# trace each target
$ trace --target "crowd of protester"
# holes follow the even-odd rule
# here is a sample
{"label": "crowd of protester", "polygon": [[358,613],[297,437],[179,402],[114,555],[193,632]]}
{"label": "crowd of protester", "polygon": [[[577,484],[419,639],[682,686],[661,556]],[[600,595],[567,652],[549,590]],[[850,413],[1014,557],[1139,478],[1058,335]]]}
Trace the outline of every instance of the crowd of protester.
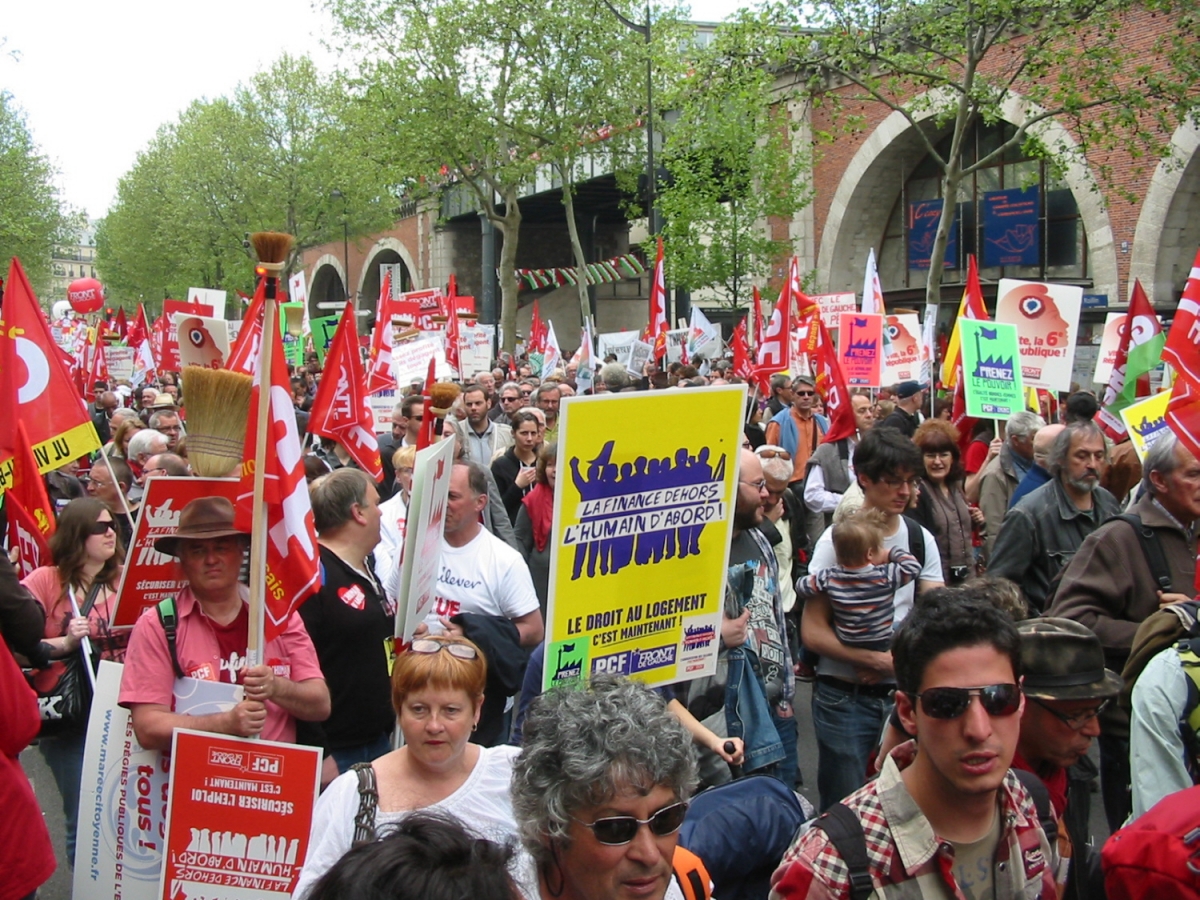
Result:
{"label": "crowd of protester", "polygon": [[[417,383],[402,392],[379,444],[386,477],[375,484],[336,442],[307,440],[306,467],[319,546],[322,585],[266,650],[273,665],[246,667],[247,611],[242,575],[249,538],[235,529],[232,505],[212,496],[191,502],[156,550],[176,557],[187,585],[176,600],[178,628],[169,642],[159,616],[144,614],[131,634],[114,634],[107,617],[147,480],[188,474],[186,398],[171,374],[135,393],[97,387],[92,413],[108,462],[78,460],[46,477],[59,517],[52,564],[17,582],[10,568],[0,569],[6,739],[0,764],[0,800],[39,846],[13,865],[15,898],[27,897],[47,875],[44,834],[15,757],[36,736],[10,704],[27,689],[8,656],[46,677],[87,640],[94,656],[125,661],[120,699],[144,748],[168,748],[175,727],[314,744],[323,748],[322,788],[297,897],[678,898],[721,894],[719,871],[768,866],[773,897],[1103,897],[1089,795],[1098,784],[1111,831],[1193,783],[1186,658],[1174,645],[1141,659],[1137,684],[1121,680],[1145,622],[1167,610],[1195,628],[1196,519],[1200,519],[1200,463],[1168,433],[1137,463],[1095,425],[1096,400],[1083,392],[1064,399],[1061,422],[1028,410],[964,435],[922,384],[850,393],[857,431],[834,443],[812,378],[773,376],[768,397],[752,393],[743,429],[716,675],[651,690],[615,677],[541,695],[560,403],[577,392],[573,364],[539,379],[526,362],[503,360],[464,383],[440,437],[455,443],[436,605],[389,672],[382,643],[395,632],[398,568],[424,406]],[[745,844],[735,862],[689,853],[678,838],[697,788],[721,789],[739,824],[708,824]],[[669,390],[738,383],[727,361],[635,374],[610,360],[596,374],[594,392]],[[83,733],[35,738],[61,796],[68,860],[74,857]],[[175,673],[241,683],[245,698],[227,712],[193,717],[174,713],[170,686]],[[756,859],[747,848],[777,845],[782,821],[765,813],[756,775],[775,779],[806,823],[780,858]],[[292,396],[301,435],[322,372],[315,356],[293,371]],[[797,760],[801,727],[818,751],[816,778],[807,782]],[[798,724],[795,704],[811,690],[811,717]],[[687,840],[708,847],[697,824]],[[847,844],[847,819],[863,833]]]}

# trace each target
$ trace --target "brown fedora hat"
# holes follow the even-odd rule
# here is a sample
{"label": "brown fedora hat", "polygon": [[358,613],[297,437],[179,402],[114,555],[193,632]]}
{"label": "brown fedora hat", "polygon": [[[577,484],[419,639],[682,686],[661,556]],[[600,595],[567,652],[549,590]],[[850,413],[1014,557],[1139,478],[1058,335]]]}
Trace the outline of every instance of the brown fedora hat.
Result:
{"label": "brown fedora hat", "polygon": [[1042,699],[1067,700],[1102,699],[1116,696],[1124,685],[1119,674],[1105,668],[1104,651],[1099,639],[1091,630],[1077,622],[1063,618],[1045,617],[1026,620],[1018,623],[1021,640],[1020,655],[1023,673],[1023,690],[1026,695]]}
{"label": "brown fedora hat", "polygon": [[203,497],[193,500],[185,505],[181,512],[178,526],[175,534],[157,539],[154,546],[157,551],[178,557],[178,542],[182,540],[203,540],[245,534],[233,528],[235,515],[233,504],[225,497]]}

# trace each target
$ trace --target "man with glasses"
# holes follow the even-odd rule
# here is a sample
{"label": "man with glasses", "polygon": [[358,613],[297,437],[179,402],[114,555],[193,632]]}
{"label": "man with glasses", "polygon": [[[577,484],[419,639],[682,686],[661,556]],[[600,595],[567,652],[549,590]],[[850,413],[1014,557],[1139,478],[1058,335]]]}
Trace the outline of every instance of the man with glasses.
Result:
{"label": "man with glasses", "polygon": [[489,411],[488,418],[495,422],[501,422],[511,425],[511,417],[520,409],[524,402],[520,387],[514,382],[505,382],[499,392],[498,403]]}
{"label": "man with glasses", "polygon": [[834,442],[821,444],[808,460],[803,491],[803,501],[808,510],[819,517],[816,522],[810,522],[810,531],[814,538],[832,523],[833,515],[844,495],[854,481],[854,472],[851,460],[854,448],[874,422],[874,414],[870,397],[860,389],[852,389],[851,404],[857,427],[856,434]]}
{"label": "man with glasses", "polygon": [[129,547],[132,534],[134,513],[137,504],[129,502],[128,496],[134,479],[130,466],[121,458],[111,458],[106,463],[102,460],[93,466],[89,472],[86,484],[87,493],[104,503],[108,508],[115,521],[117,533],[125,547]]}
{"label": "man with glasses", "polygon": [[[825,809],[862,785],[867,767],[891,706],[889,697],[895,686],[891,653],[874,651],[842,644],[833,628],[831,603],[824,593],[807,598],[800,623],[803,647],[820,655],[812,701],[812,714],[818,749],[819,809]],[[912,553],[923,565],[916,583],[903,586],[893,594],[893,622],[900,623],[912,608],[916,593],[942,586],[942,568],[935,537],[905,514],[924,466],[920,449],[895,429],[875,427],[869,430],[854,450],[853,463],[864,497],[863,507],[876,509],[884,514],[884,551],[898,547]],[[815,543],[808,574],[815,575],[837,563],[830,528]]]}
{"label": "man with glasses", "polygon": [[683,900],[684,895],[674,878],[694,879],[709,890],[708,877],[698,858],[677,846],[677,836],[698,778],[688,733],[654,691],[626,679],[603,675],[592,678],[585,688],[559,687],[534,699],[524,719],[521,755],[514,762],[511,789],[512,809],[526,857],[517,868],[521,896],[535,900],[618,900],[635,897],[645,900]]}
{"label": "man with glasses", "polygon": [[1102,897],[1102,891],[1089,890],[1087,856],[1095,853],[1089,847],[1090,791],[1097,772],[1087,755],[1093,740],[1101,734],[1100,715],[1122,690],[1122,677],[1105,667],[1104,653],[1098,638],[1089,629],[1071,620],[1043,617],[1017,623],[1021,637],[1022,689],[1026,700],[1013,767],[1033,773],[1044,783],[1059,826],[1058,847],[1061,859],[1071,859],[1065,898]]}
{"label": "man with glasses", "polygon": [[157,431],[166,437],[168,451],[174,451],[183,433],[181,421],[177,411],[170,409],[157,409],[149,416],[149,428]]}
{"label": "man with glasses", "polygon": [[[1057,852],[1048,841],[1028,792],[1009,767],[1018,745],[1022,711],[1020,637],[1010,617],[987,602],[954,591],[937,592],[921,600],[895,633],[893,650],[898,687],[895,704],[903,727],[916,738],[893,749],[879,777],[848,797],[795,842],[773,877],[773,898],[851,898],[853,876],[864,883],[858,896],[987,897],[1002,900],[1056,897]],[[865,853],[865,867],[852,873],[845,850],[853,848]],[[835,839],[839,824],[861,829],[861,838]]]}
{"label": "man with glasses", "polygon": [[803,482],[807,461],[817,448],[829,425],[825,417],[814,413],[816,394],[813,380],[807,376],[797,376],[791,383],[792,405],[776,414],[767,425],[765,430],[766,444],[782,446],[791,456],[792,472],[789,482],[799,498],[803,500]]}

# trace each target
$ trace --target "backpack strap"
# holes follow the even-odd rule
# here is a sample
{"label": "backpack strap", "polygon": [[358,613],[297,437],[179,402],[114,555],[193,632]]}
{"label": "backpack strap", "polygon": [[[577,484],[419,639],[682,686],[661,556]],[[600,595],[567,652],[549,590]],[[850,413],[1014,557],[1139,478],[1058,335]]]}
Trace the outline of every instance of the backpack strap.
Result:
{"label": "backpack strap", "polygon": [[856,814],[842,802],[832,804],[813,824],[823,830],[847,867],[850,881],[848,900],[868,900],[874,888],[870,873],[865,834],[860,820]]}
{"label": "backpack strap", "polygon": [[177,678],[184,678],[185,676],[178,659],[177,646],[177,633],[178,621],[175,606],[175,601],[173,597],[168,597],[158,603],[156,609],[159,621],[164,631],[174,671]]}
{"label": "backpack strap", "polygon": [[1014,767],[1010,770],[1023,785],[1033,801],[1038,818],[1042,828],[1046,835],[1049,846],[1053,849],[1057,846],[1058,836],[1058,820],[1052,805],[1049,792],[1043,781],[1034,773]]}
{"label": "backpack strap", "polygon": [[376,778],[371,761],[352,764],[351,769],[356,773],[358,781],[359,804],[354,820],[353,846],[373,842],[376,838],[375,818],[379,798]]}
{"label": "backpack strap", "polygon": [[1189,773],[1195,783],[1200,783],[1200,637],[1193,637],[1188,640],[1181,641],[1176,647],[1186,679],[1187,687],[1187,698],[1179,725],[1188,764]]}
{"label": "backpack strap", "polygon": [[907,515],[903,515],[902,518],[908,530],[909,551],[917,560],[923,570],[925,563],[925,553],[926,549],[922,525]]}
{"label": "backpack strap", "polygon": [[1137,513],[1123,513],[1112,517],[1108,521],[1118,519],[1129,524],[1137,535],[1144,555],[1150,568],[1153,579],[1162,591],[1170,593],[1172,586],[1171,571],[1163,550],[1152,528],[1145,526]]}
{"label": "backpack strap", "polygon": [[712,900],[711,878],[701,858],[681,845],[677,844],[672,859],[673,874],[685,900]]}

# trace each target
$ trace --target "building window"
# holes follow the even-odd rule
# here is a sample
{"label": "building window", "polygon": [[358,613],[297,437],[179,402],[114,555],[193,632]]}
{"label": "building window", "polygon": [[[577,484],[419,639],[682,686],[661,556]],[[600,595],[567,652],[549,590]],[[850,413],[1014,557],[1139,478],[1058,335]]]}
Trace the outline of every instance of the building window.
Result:
{"label": "building window", "polygon": [[[1045,162],[1028,157],[1017,148],[969,176],[960,186],[953,237],[953,253],[948,252],[943,284],[965,283],[967,254],[976,254],[982,280],[993,281],[1003,278],[1082,281],[1089,279],[1087,238],[1073,193]],[[942,192],[941,169],[928,156],[907,174],[888,220],[881,246],[879,264],[881,284],[885,291],[924,289],[928,269],[909,265],[921,255],[915,247],[923,237],[921,212],[935,211]],[[1016,127],[1004,121],[993,126],[978,125],[963,147],[964,166],[989,153],[1014,132]],[[994,214],[999,202],[1025,190],[1026,214],[1012,219],[1014,235],[1031,235],[1023,252],[1004,239],[1006,220]],[[992,258],[1020,260],[1007,264],[986,265],[986,241],[992,240]],[[939,154],[948,154],[952,136],[947,135],[938,145]]]}

